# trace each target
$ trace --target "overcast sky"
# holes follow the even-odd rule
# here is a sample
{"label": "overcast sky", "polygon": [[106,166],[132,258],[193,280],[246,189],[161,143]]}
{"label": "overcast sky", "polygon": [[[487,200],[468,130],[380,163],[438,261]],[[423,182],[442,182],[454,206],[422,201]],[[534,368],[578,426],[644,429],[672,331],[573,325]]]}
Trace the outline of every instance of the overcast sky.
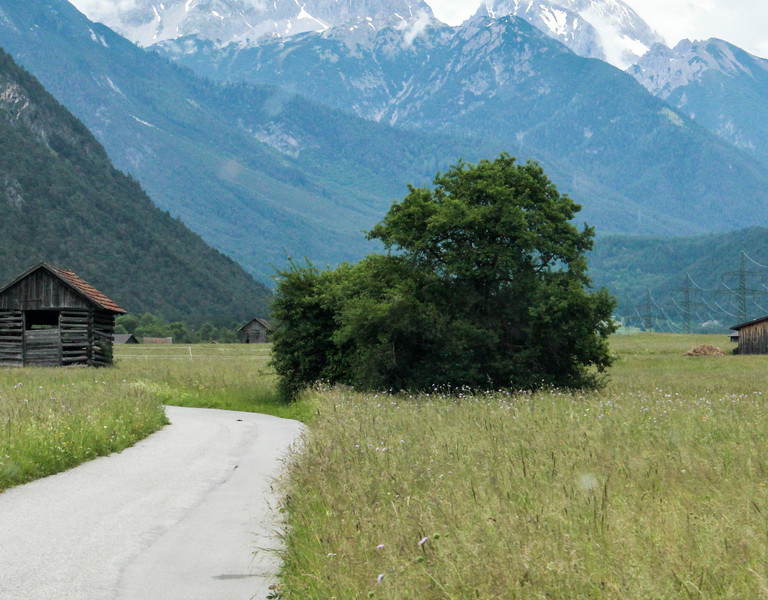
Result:
{"label": "overcast sky", "polygon": [[[623,0],[631,7],[672,46],[684,38],[696,39],[721,38],[756,55],[768,58],[768,0]],[[474,13],[480,4],[480,0],[425,0],[432,8],[437,18],[450,24],[457,24]]]}

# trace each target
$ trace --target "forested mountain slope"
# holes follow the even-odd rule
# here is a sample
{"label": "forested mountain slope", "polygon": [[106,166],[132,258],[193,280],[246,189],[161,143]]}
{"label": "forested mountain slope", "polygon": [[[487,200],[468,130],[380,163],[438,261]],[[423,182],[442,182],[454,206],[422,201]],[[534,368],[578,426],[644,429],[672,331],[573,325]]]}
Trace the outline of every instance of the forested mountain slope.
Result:
{"label": "forested mountain slope", "polygon": [[[404,197],[407,184],[424,185],[462,157],[471,162],[507,151],[522,160],[537,159],[561,190],[585,207],[579,217],[603,233],[692,234],[768,223],[768,175],[747,156],[656,99],[628,75],[600,61],[582,58],[518,18],[474,19],[461,28],[411,30],[358,28],[292,37],[291,46],[263,46],[262,59],[285,57],[284,70],[272,70],[273,85],[212,84],[88,20],[64,0],[0,1],[0,42],[101,139],[115,165],[138,179],[156,204],[177,216],[210,243],[266,282],[287,255],[308,257],[320,265],[358,259],[371,249],[360,232],[379,222],[393,200]],[[382,71],[390,90],[401,90],[378,123],[321,105],[324,95],[348,82],[348,97],[367,95]],[[340,69],[336,79],[316,73],[322,60]],[[294,90],[274,87],[295,82]]]}
{"label": "forested mountain slope", "polygon": [[6,52],[0,51],[0,257],[0,286],[41,260],[73,270],[131,313],[153,312],[169,320],[210,321],[225,324],[267,314],[270,292],[233,261],[211,247],[178,220],[154,206],[136,181],[115,169],[104,150],[83,124],[65,109],[32,76],[17,66]]}
{"label": "forested mountain slope", "polygon": [[768,315],[768,229],[762,226],[725,233],[676,238],[641,236],[610,236],[596,239],[594,251],[589,256],[590,272],[595,286],[607,286],[618,300],[618,315],[632,319],[631,324],[645,326],[646,319],[657,329],[681,331],[688,310],[693,331],[704,326],[711,330],[723,329],[744,321]]}
{"label": "forested mountain slope", "polygon": [[424,184],[462,155],[471,161],[480,158],[464,140],[424,133],[404,133],[323,107],[295,94],[269,86],[221,85],[209,83],[154,53],[143,50],[102,25],[91,23],[65,0],[0,0],[0,44],[83,122],[103,144],[117,167],[135,177],[157,205],[176,216],[216,248],[233,258],[262,282],[268,282],[276,266],[285,265],[285,255],[308,256],[322,265],[360,257],[370,248],[359,231],[373,227],[394,200],[407,192],[406,183]]}

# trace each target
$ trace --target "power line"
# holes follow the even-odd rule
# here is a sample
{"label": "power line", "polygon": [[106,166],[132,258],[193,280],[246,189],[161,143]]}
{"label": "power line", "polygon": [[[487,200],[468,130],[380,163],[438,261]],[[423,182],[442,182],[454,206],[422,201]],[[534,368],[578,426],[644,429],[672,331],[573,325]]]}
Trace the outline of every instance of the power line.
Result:
{"label": "power line", "polygon": [[736,318],[738,318],[738,315],[731,313],[724,309],[720,304],[715,301],[714,300],[715,305],[724,313],[729,316]]}
{"label": "power line", "polygon": [[[754,304],[757,295],[768,293],[760,289],[747,287],[747,279],[762,276],[760,272],[747,270],[746,265],[747,257],[752,262],[761,267],[768,269],[768,267],[761,265],[752,259],[747,255],[746,251],[742,250],[740,258],[740,267],[738,271],[731,271],[723,274],[721,282],[726,289],[718,292],[735,296],[738,303],[738,316],[739,322],[748,322],[747,299],[748,295],[751,296]],[[738,283],[737,289],[735,290],[728,286],[725,281],[729,277],[738,277]]]}
{"label": "power line", "polygon": [[672,292],[682,293],[682,307],[675,299],[673,294],[672,299],[673,303],[680,309],[682,316],[682,328],[685,333],[691,333],[692,325],[692,312],[703,303],[695,301],[693,297],[696,291],[706,291],[696,284],[688,272],[686,272],[684,287]]}
{"label": "power line", "polygon": [[622,311],[628,323],[639,321],[639,326],[647,331],[665,327],[672,331],[693,332],[695,319],[702,324],[710,322],[720,325],[729,320],[736,320],[741,323],[746,322],[751,318],[750,312],[757,310],[764,314],[768,314],[764,304],[768,304],[764,299],[768,297],[768,266],[753,259],[746,251],[742,249],[738,269],[721,273],[718,288],[707,289],[698,284],[687,271],[682,286],[672,290],[665,311],[654,298],[650,288],[646,288],[644,295],[644,302],[635,305],[628,297]]}
{"label": "power line", "polygon": [[747,251],[742,251],[742,254],[754,264],[764,269],[768,270],[768,266],[759,263],[750,257],[746,252]]}
{"label": "power line", "polygon": [[646,331],[654,331],[654,319],[658,320],[658,316],[654,314],[653,310],[654,308],[658,309],[658,306],[652,297],[650,289],[646,289],[646,302],[640,306],[636,307],[636,311],[642,310],[642,314],[638,313],[640,317],[643,329]]}

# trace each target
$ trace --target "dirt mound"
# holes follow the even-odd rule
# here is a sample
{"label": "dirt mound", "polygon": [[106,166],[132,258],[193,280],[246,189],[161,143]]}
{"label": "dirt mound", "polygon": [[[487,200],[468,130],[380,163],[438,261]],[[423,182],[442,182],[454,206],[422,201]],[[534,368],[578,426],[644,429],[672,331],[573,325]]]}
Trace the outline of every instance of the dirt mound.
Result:
{"label": "dirt mound", "polygon": [[696,347],[685,353],[686,356],[725,356],[726,354],[719,348],[717,346],[704,344]]}

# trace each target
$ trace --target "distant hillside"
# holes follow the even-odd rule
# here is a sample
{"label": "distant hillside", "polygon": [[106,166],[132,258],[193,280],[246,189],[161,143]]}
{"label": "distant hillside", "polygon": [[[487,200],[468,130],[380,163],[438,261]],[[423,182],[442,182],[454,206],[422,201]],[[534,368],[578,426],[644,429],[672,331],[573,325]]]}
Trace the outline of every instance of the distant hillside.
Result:
{"label": "distant hillside", "polygon": [[205,244],[202,239],[177,220],[154,206],[137,182],[115,169],[102,148],[85,126],[49,95],[36,79],[15,64],[8,54],[0,50],[0,258],[0,286],[40,260],[71,269],[132,313],[153,312],[169,320],[212,321],[225,324],[267,314],[269,291],[230,259]]}
{"label": "distant hillside", "polygon": [[[350,26],[260,44],[258,82],[219,84],[204,81],[153,52],[140,49],[105,26],[90,22],[64,0],[0,0],[0,44],[91,129],[117,166],[140,181],[153,200],[265,283],[287,254],[323,265],[358,259],[373,248],[360,232],[377,224],[393,201],[407,194],[407,184],[428,185],[437,171],[445,171],[461,157],[472,163],[506,150],[521,160],[537,159],[560,189],[585,207],[579,216],[602,233],[690,235],[768,224],[768,174],[751,158],[654,97],[630,76],[600,61],[581,58],[522,20],[475,18],[457,29],[424,24],[423,30]],[[249,57],[245,53],[219,56],[221,73]],[[360,118],[361,112],[379,110],[377,123]],[[346,107],[322,105],[330,98],[342,100]],[[365,3],[337,3],[361,8]]]}
{"label": "distant hillside", "polygon": [[[582,58],[523,20],[513,17],[494,19],[476,17],[453,29],[433,22],[414,38],[406,31],[390,28],[375,31],[353,25],[260,42],[258,46],[217,48],[213,43],[185,38],[156,48],[205,76],[260,85],[272,85],[354,115],[397,127],[402,135],[427,134],[459,137],[471,151],[465,158],[492,157],[489,148],[501,148],[522,159],[536,159],[559,187],[585,208],[579,216],[603,234],[693,235],[768,224],[768,175],[757,161],[652,95],[628,75],[601,61]],[[437,147],[424,146],[426,156]]]}
{"label": "distant hillside", "polygon": [[[277,266],[286,264],[285,254],[310,257],[320,265],[358,259],[373,248],[360,232],[378,223],[394,200],[407,194],[407,183],[427,184],[438,170],[445,170],[461,156],[473,161],[486,154],[468,151],[466,142],[449,137],[404,133],[334,111],[299,96],[273,87],[211,84],[152,52],[146,52],[102,25],[90,22],[65,0],[0,0],[0,45],[91,130],[105,148],[116,167],[137,179],[156,205],[178,217],[213,246],[232,258],[266,284]],[[492,156],[505,148],[495,147]]]}
{"label": "distant hillside", "polygon": [[670,238],[635,236],[612,236],[596,239],[594,250],[589,257],[590,274],[596,287],[607,286],[619,301],[618,315],[631,318],[631,324],[639,326],[648,318],[655,329],[681,330],[688,311],[693,330],[726,328],[741,322],[768,315],[768,228],[757,227],[733,232],[681,238]]}

